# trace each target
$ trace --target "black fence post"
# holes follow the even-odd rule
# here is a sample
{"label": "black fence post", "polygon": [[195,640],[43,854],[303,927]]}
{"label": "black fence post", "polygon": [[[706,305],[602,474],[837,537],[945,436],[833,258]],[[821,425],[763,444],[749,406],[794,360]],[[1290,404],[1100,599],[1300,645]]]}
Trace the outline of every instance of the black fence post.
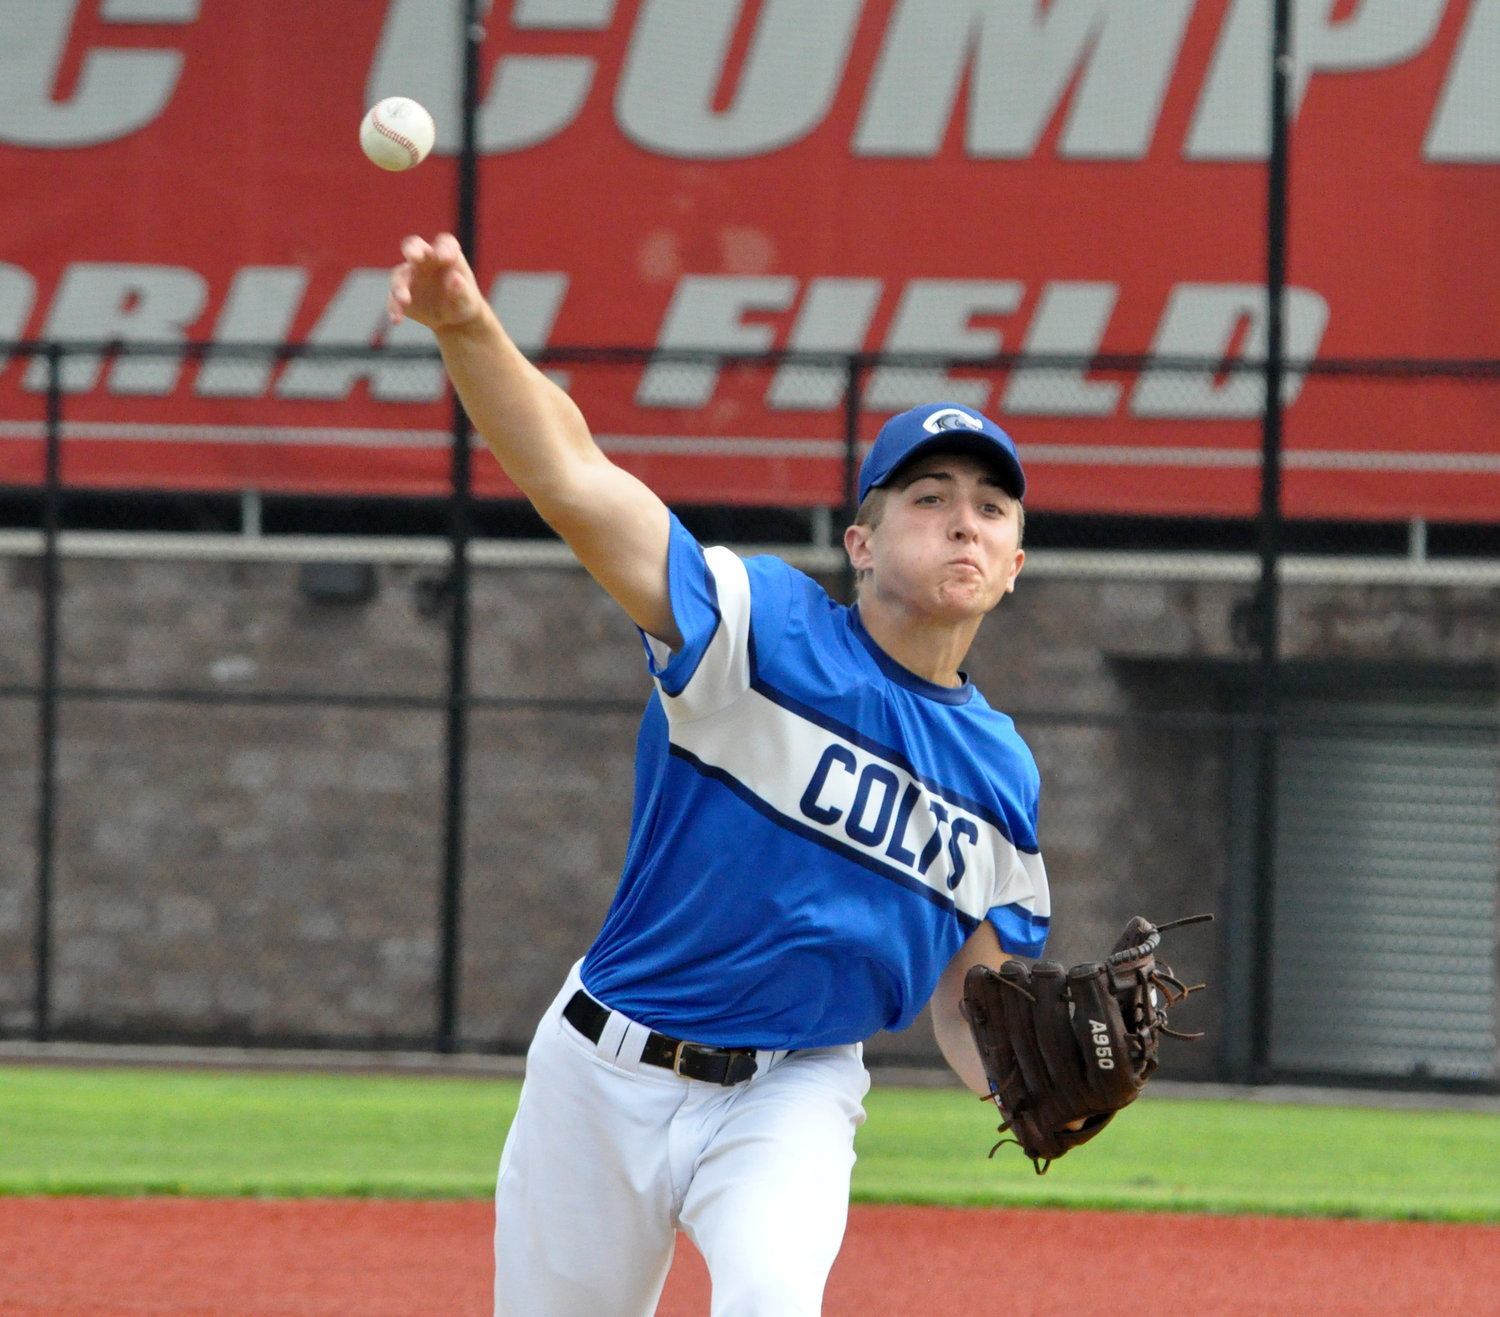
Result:
{"label": "black fence post", "polygon": [[1280,617],[1279,560],[1283,551],[1281,489],[1283,425],[1282,387],[1285,374],[1285,307],[1289,189],[1289,138],[1288,91],[1292,67],[1290,44],[1291,0],[1275,0],[1271,55],[1270,144],[1267,183],[1267,232],[1266,255],[1267,337],[1262,446],[1262,476],[1259,521],[1259,583],[1254,612],[1258,659],[1254,859],[1253,949],[1251,995],[1252,1012],[1248,1080],[1258,1083],[1268,1082],[1272,1073],[1271,1051],[1277,819],[1277,757],[1280,711]]}
{"label": "black fence post", "polygon": [[[858,508],[858,473],[860,464],[859,437],[860,418],[863,410],[864,366],[861,356],[852,355],[847,359],[843,414],[844,443],[843,506],[842,524],[836,527],[835,542],[841,544],[842,529],[852,523]],[[841,576],[844,601],[851,604],[855,601],[855,571],[845,555]]]}
{"label": "black fence post", "polygon": [[57,745],[60,587],[59,539],[61,516],[61,451],[62,429],[61,344],[46,344],[47,380],[45,428],[45,468],[42,507],[43,547],[42,551],[40,687],[38,701],[38,747],[37,858],[34,959],[33,1039],[40,1043],[51,1038],[53,921],[56,820],[56,749]]}
{"label": "black fence post", "polygon": [[[458,1050],[462,929],[469,688],[469,649],[471,578],[469,552],[472,512],[471,424],[459,398],[453,397],[450,517],[449,620],[449,683],[446,707],[446,756],[443,863],[440,909],[440,949],[437,1049],[444,1054]],[[479,51],[484,38],[477,0],[465,0],[461,40],[462,64],[461,148],[459,153],[455,232],[471,264],[477,269],[477,228],[478,182],[476,127]]]}

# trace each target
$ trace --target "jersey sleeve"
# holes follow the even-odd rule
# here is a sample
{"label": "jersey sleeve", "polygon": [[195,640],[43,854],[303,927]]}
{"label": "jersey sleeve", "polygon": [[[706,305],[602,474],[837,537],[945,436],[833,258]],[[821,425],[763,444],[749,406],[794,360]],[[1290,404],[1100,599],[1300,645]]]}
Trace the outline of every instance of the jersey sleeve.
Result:
{"label": "jersey sleeve", "polygon": [[1043,953],[1050,928],[1050,890],[1044,862],[1036,845],[1039,785],[1035,764],[1032,760],[1027,783],[1024,830],[1018,827],[1008,873],[987,916],[997,932],[1003,951],[1036,959]]}
{"label": "jersey sleeve", "polygon": [[673,616],[684,642],[674,651],[643,632],[648,664],[670,720],[695,719],[725,708],[748,689],[750,680],[751,586],[746,563],[726,547],[703,548],[673,514],[670,526],[669,559],[669,588]]}
{"label": "jersey sleeve", "polygon": [[[987,917],[997,932],[1002,948],[1006,953],[1034,958],[1042,956],[1050,927],[1050,899],[1044,865],[1040,855],[1018,852],[1016,867],[1020,874],[1014,874],[1006,895],[1014,897],[991,908]],[[1023,894],[1015,889],[1024,886],[1028,890]],[[1022,882],[1014,881],[1019,875],[1025,875]]]}

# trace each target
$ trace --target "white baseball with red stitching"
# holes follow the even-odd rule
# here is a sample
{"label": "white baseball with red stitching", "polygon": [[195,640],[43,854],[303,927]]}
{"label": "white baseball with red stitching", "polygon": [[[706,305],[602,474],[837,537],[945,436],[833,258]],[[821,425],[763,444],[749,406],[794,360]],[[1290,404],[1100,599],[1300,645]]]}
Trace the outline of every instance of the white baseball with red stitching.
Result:
{"label": "white baseball with red stitching", "polygon": [[360,144],[366,156],[379,167],[393,171],[409,169],[420,163],[432,149],[436,134],[435,124],[429,112],[418,102],[404,97],[394,96],[383,99],[369,109],[360,125]]}

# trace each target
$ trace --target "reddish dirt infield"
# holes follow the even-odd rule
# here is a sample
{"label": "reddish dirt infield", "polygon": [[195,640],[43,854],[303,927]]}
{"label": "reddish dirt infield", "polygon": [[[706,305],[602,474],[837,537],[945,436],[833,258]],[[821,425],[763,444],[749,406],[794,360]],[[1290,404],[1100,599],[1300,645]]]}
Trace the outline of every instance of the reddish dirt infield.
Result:
{"label": "reddish dirt infield", "polygon": [[[1009,1317],[1059,1317],[1129,1307],[1180,1317],[1353,1317],[1416,1312],[1427,1316],[1500,1314],[1500,1227],[1046,1211],[857,1207],[824,1306],[828,1317],[906,1317],[911,1314],[1004,1312]],[[490,1207],[483,1203],[54,1198],[0,1200],[0,1315],[21,1317],[488,1317]],[[703,1317],[708,1311],[706,1274],[696,1252],[682,1244],[659,1317]]]}

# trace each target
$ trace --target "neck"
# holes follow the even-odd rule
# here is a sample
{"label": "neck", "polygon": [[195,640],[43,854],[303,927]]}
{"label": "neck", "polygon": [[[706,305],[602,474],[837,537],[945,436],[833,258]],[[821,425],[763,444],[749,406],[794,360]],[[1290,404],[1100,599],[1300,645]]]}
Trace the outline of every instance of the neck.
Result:
{"label": "neck", "polygon": [[952,688],[962,684],[960,669],[977,633],[982,617],[967,618],[959,622],[943,622],[891,608],[874,599],[860,599],[859,604],[860,619],[869,635],[890,658],[909,671],[937,685]]}

